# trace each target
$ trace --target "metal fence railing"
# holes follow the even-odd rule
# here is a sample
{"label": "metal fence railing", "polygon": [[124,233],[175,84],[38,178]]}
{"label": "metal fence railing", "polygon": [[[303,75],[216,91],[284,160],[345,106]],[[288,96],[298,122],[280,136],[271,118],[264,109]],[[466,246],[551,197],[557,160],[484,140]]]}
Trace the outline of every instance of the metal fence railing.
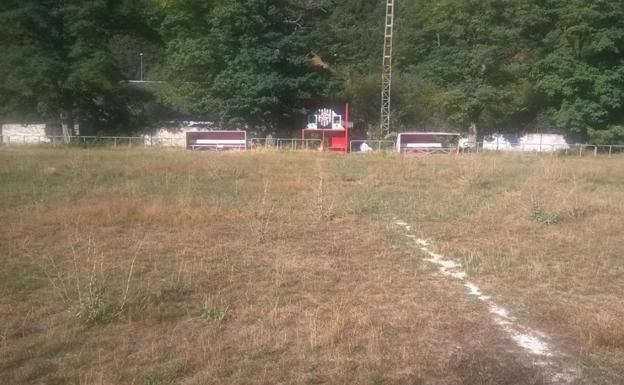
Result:
{"label": "metal fence railing", "polygon": [[47,143],[53,143],[54,137],[43,136],[27,135],[0,135],[0,143],[6,145],[19,145]]}
{"label": "metal fence railing", "polygon": [[352,153],[367,153],[385,151],[390,152],[395,150],[396,143],[394,141],[384,140],[351,140],[349,143],[349,151]]}
{"label": "metal fence railing", "polygon": [[[442,153],[453,154],[473,152],[508,152],[531,153],[546,153],[551,154],[564,153],[569,154],[577,151],[577,146],[583,146],[582,153],[586,154],[589,148],[600,147],[598,154],[603,153],[616,154],[616,147],[623,147],[618,153],[624,153],[624,146],[605,146],[579,145],[532,143],[524,143],[513,145],[506,143],[479,142],[475,143],[465,142],[458,145],[443,147],[432,147],[408,146],[402,147],[400,152],[405,153],[432,154]],[[354,140],[350,142],[350,152],[355,153],[362,152],[397,151],[396,142],[385,140]],[[363,150],[361,147],[364,143],[367,147]]]}
{"label": "metal fence railing", "polygon": [[[46,144],[59,145],[63,144],[72,145],[97,146],[107,146],[118,147],[122,146],[131,147],[144,147],[153,145],[151,138],[147,137],[113,136],[74,136],[70,137],[56,136],[42,136],[20,135],[0,135],[0,143],[7,145],[31,145]],[[173,141],[177,138],[171,138]]]}
{"label": "metal fence railing", "polygon": [[144,138],[147,146],[154,147],[175,147],[186,148],[186,138],[174,137],[164,138],[166,137],[153,137],[149,136]]}
{"label": "metal fence railing", "polygon": [[[136,137],[122,136],[118,137],[110,136],[103,136],[99,137],[93,136],[92,137],[86,136],[80,137],[72,137],[68,144],[72,144],[90,146],[106,146],[119,147],[123,146],[128,147],[144,147],[148,145],[144,137]],[[63,137],[55,137],[55,143],[63,143]]]}
{"label": "metal fence railing", "polygon": [[466,142],[461,148],[462,151],[471,151],[480,152],[484,151],[503,152],[514,152],[537,153],[555,153],[561,151],[566,151],[570,149],[572,145],[566,144],[533,143],[523,143],[513,144],[505,142],[484,142],[472,143]]}
{"label": "metal fence railing", "polygon": [[591,145],[583,144],[578,146],[578,152],[579,156],[592,156],[597,157],[600,155],[611,157],[624,154],[624,145]]}
{"label": "metal fence railing", "polygon": [[[186,147],[186,139],[182,137],[152,137],[147,135],[143,136],[74,136],[67,138],[60,136],[15,135],[0,135],[0,145],[63,145],[125,147]],[[562,144],[534,143],[522,143],[516,144],[489,142],[464,142],[454,151],[446,151],[451,153],[486,152],[511,152],[589,157],[605,156],[609,158],[624,155],[624,145]],[[284,151],[313,150],[320,150],[322,146],[322,139],[273,138],[249,138],[248,149],[268,149]],[[353,140],[349,142],[349,152],[356,153],[396,152],[396,142],[389,140]]]}
{"label": "metal fence railing", "polygon": [[400,150],[401,153],[424,154],[458,154],[461,152],[461,148],[458,146],[446,147],[419,146],[415,147],[401,147]]}
{"label": "metal fence railing", "polygon": [[[66,138],[62,136],[6,135],[0,135],[0,144],[9,145],[30,145],[47,144],[58,145],[65,144],[69,145],[127,147],[178,147],[182,148],[186,147],[186,139],[179,137],[125,136],[74,136]],[[305,150],[316,150],[320,148],[323,142],[319,139],[275,138],[255,138],[248,141],[250,149],[256,149],[263,148],[280,150],[284,151]]]}
{"label": "metal fence railing", "polygon": [[249,141],[250,145],[250,149],[268,149],[284,151],[309,150],[319,150],[323,142],[319,139],[303,139],[281,138],[254,138]]}
{"label": "metal fence railing", "polygon": [[602,145],[580,144],[555,144],[533,143],[523,143],[516,145],[505,144],[501,143],[497,145],[492,143],[485,142],[480,142],[475,145],[474,143],[461,147],[462,152],[511,152],[560,155],[570,155],[583,157],[588,156],[598,157],[599,156],[607,156],[610,158],[615,156],[624,154],[624,145]]}

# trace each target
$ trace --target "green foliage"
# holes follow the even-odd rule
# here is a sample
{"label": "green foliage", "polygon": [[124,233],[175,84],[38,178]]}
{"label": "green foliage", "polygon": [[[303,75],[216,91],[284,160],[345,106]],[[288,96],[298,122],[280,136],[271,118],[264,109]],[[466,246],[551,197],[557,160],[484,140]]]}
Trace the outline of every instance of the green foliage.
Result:
{"label": "green foliage", "polygon": [[550,108],[549,113],[556,125],[570,132],[583,136],[587,135],[600,141],[617,137],[617,126],[622,124],[624,95],[624,56],[621,49],[624,43],[624,9],[620,1],[615,0],[583,1],[578,0],[568,1],[553,0],[548,3],[549,14],[552,20],[552,28],[545,37],[543,57],[536,62],[537,86],[549,99]]}
{"label": "green foliage", "polygon": [[123,36],[138,35],[144,32],[147,28],[141,17],[143,13],[142,2],[123,0],[55,1],[48,0],[4,1],[0,7],[0,50],[4,53],[0,57],[0,115],[18,114],[39,116],[49,121],[71,125],[75,123],[91,127],[95,130],[108,129],[111,125],[120,128],[132,120],[132,105],[128,99],[141,100],[121,83],[125,78],[122,66],[116,59],[112,48]]}
{"label": "green foliage", "polygon": [[229,311],[229,307],[221,308],[216,308],[212,307],[201,310],[200,317],[203,321],[219,323],[224,321],[228,317]]}
{"label": "green foliage", "polygon": [[[307,61],[307,55],[312,51],[308,41],[310,36],[304,26],[315,17],[315,10],[292,3],[276,4],[267,0],[247,0],[238,2],[216,1],[210,6],[193,2],[180,3],[167,10],[168,15],[163,23],[163,33],[168,36],[166,65],[168,78],[175,83],[169,98],[179,102],[191,111],[209,111],[216,115],[224,126],[247,124],[252,127],[271,130],[287,127],[294,117],[308,101],[320,96],[326,96],[335,85],[329,71],[311,67]],[[201,23],[199,27],[183,28],[185,23]]]}
{"label": "green foliage", "polygon": [[[413,78],[412,83],[421,85],[419,91],[407,92],[402,109],[420,111],[422,124],[431,123],[465,129],[472,124],[478,124],[487,129],[495,129],[514,121],[517,115],[527,111],[530,105],[531,86],[526,82],[534,52],[528,31],[540,23],[539,10],[531,2],[503,1],[447,0],[432,4],[426,1],[408,3],[401,9],[403,16],[398,22],[397,63],[405,72],[405,76]],[[415,94],[422,90],[426,94]]]}
{"label": "green foliage", "polygon": [[380,69],[382,62],[383,22],[385,11],[385,3],[377,0],[344,0],[339,2],[333,2],[322,16],[316,20],[316,24],[309,28],[313,38],[310,43],[312,49],[340,70],[350,73],[365,74],[374,73],[380,81]]}
{"label": "green foliage", "polygon": [[378,120],[380,111],[379,99],[381,90],[380,76],[375,72],[361,72],[353,70],[349,67],[344,67],[340,73],[340,77],[342,81],[342,87],[345,98],[351,101],[352,109],[352,117],[356,119],[362,119],[368,122],[374,122]]}
{"label": "green foliage", "polygon": [[[207,116],[224,126],[247,127],[261,131],[289,131],[299,127],[307,108],[322,101],[350,100],[352,119],[376,125],[379,118],[384,2],[377,0],[239,0],[90,0],[84,1],[4,0],[0,6],[0,117],[43,118],[51,122],[78,123],[95,131],[125,131],[145,125],[167,111],[161,104],[177,113]],[[624,138],[624,13],[620,0],[439,0],[397,1],[392,121],[395,129],[440,129],[464,131],[478,126],[480,132],[534,128],[559,130],[598,143],[613,143]],[[140,78],[139,53],[144,59],[145,79],[164,81],[141,89],[125,87],[123,80]],[[326,66],[311,66],[309,58],[317,54]]]}
{"label": "green foliage", "polygon": [[588,129],[588,133],[590,140],[593,144],[603,145],[610,144],[620,144],[624,143],[624,125],[608,125],[606,129],[595,130],[591,128]]}

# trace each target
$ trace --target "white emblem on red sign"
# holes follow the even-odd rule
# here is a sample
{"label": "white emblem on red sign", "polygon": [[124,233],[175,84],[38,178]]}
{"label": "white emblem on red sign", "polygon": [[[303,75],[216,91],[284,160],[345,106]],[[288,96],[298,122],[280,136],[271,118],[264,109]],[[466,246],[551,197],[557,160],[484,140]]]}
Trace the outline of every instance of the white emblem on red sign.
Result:
{"label": "white emblem on red sign", "polygon": [[332,119],[332,110],[328,109],[320,109],[319,112],[318,117],[319,125],[322,127],[326,127],[330,126]]}

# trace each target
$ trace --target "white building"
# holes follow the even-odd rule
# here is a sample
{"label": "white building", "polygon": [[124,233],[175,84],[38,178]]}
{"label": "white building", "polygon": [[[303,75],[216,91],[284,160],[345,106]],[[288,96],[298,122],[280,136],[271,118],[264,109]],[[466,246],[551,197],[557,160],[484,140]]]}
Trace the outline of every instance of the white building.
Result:
{"label": "white building", "polygon": [[47,124],[2,124],[0,127],[1,142],[7,144],[25,144],[48,143],[52,140],[48,136]]}
{"label": "white building", "polygon": [[552,152],[571,148],[563,135],[557,134],[552,134],[530,133],[522,136],[514,135],[509,135],[495,134],[484,138],[483,145],[483,150],[502,151],[515,151],[538,152]]}

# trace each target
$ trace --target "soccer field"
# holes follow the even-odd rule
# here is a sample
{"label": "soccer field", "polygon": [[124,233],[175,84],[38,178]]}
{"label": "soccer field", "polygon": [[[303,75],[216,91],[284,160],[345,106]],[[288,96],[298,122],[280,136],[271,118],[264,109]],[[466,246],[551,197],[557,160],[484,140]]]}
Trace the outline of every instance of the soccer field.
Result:
{"label": "soccer field", "polygon": [[0,148],[0,384],[603,384],[624,384],[624,158],[586,158],[520,154],[480,154],[420,156],[258,152],[218,153],[172,150],[43,148]]}

